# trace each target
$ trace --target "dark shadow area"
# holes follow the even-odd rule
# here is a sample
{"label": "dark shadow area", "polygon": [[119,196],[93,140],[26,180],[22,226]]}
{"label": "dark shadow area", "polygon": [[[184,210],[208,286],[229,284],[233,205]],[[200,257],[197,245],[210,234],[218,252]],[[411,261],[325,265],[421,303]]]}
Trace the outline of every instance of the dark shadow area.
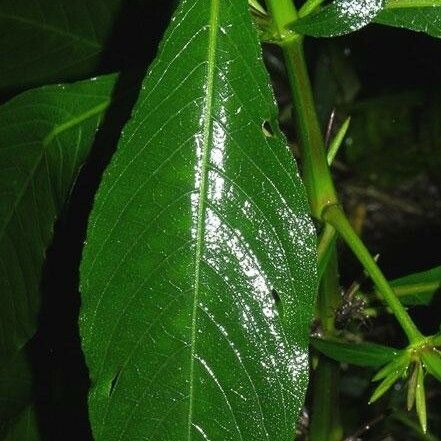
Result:
{"label": "dark shadow area", "polygon": [[[121,72],[113,93],[113,100],[95,140],[91,155],[81,171],[66,208],[56,225],[53,243],[47,254],[42,284],[43,297],[40,318],[40,327],[30,345],[29,356],[34,376],[35,402],[42,440],[74,439],[83,441],[92,440],[87,408],[87,394],[89,386],[88,372],[81,349],[78,325],[78,317],[80,305],[79,282],[79,267],[83,245],[86,235],[87,221],[103,172],[116,148],[121,130],[129,118],[139,92],[147,67],[155,56],[156,50],[171,13],[171,2],[140,1],[136,2],[125,2],[116,23],[103,58],[101,71],[115,70]],[[125,53],[124,58],[115,53]]]}

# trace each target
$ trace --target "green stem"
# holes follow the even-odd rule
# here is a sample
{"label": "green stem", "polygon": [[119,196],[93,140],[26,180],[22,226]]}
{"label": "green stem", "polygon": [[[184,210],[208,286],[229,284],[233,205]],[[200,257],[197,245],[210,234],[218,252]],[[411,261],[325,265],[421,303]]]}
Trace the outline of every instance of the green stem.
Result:
{"label": "green stem", "polygon": [[323,208],[329,204],[338,203],[326,156],[323,138],[317,116],[308,74],[303,52],[303,45],[301,40],[294,40],[283,46],[284,56],[293,98],[293,105],[301,150],[304,180],[308,192],[313,216],[320,219]]}
{"label": "green stem", "polygon": [[343,431],[340,422],[340,415],[338,403],[339,393],[339,367],[337,363],[323,356],[319,356],[319,364],[314,374],[313,391],[313,398],[309,436],[309,441],[340,441],[343,436]]}
{"label": "green stem", "polygon": [[325,224],[325,225],[319,239],[318,248],[318,275],[320,281],[332,254],[332,250],[336,242],[337,235],[335,229],[330,224]]}
{"label": "green stem", "polygon": [[335,243],[330,248],[330,253],[328,265],[326,267],[321,281],[317,305],[318,313],[323,333],[326,336],[333,336],[335,332],[335,318],[337,310],[341,304],[342,298],[340,290],[337,253]]}
{"label": "green stem", "polygon": [[292,0],[267,0],[267,4],[272,16],[273,20],[284,55],[285,63],[291,88],[296,123],[300,144],[303,168],[303,176],[313,216],[320,219],[323,208],[328,205],[337,203],[337,198],[327,160],[323,138],[318,120],[308,73],[303,51],[303,42],[302,37],[286,29],[286,25],[297,19],[297,12],[294,7]]}
{"label": "green stem", "polygon": [[[317,367],[314,374],[314,379],[312,395],[312,407],[311,424],[309,434],[311,441],[341,441],[343,434],[340,418],[339,403],[339,383],[340,377],[339,368],[339,364],[320,354]],[[335,332],[335,317],[336,311],[341,302],[341,297],[338,276],[338,269],[336,248],[334,244],[331,248],[331,254],[330,259],[323,276],[320,287],[318,301],[318,313],[320,320],[323,334],[326,336],[332,336]]]}
{"label": "green stem", "polygon": [[375,261],[361,240],[353,229],[340,206],[334,205],[328,207],[323,214],[323,219],[334,227],[354,253],[366,270],[375,284],[377,289],[397,319],[408,338],[410,343],[416,343],[424,338],[415,325],[405,309],[398,299]]}
{"label": "green stem", "polygon": [[284,40],[291,31],[287,30],[286,26],[298,18],[298,14],[293,2],[293,0],[266,0],[267,7],[270,13],[277,31],[280,40]]}

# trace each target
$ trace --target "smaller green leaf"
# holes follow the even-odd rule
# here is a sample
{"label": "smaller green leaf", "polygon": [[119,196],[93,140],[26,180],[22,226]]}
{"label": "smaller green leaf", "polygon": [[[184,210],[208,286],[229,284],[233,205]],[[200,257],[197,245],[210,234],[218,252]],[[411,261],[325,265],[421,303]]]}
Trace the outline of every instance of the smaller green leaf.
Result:
{"label": "smaller green leaf", "polygon": [[371,404],[377,400],[386,393],[393,384],[401,377],[405,376],[406,370],[407,370],[407,366],[399,370],[393,370],[390,375],[387,376],[379,385],[375,390],[372,395],[370,401],[369,399],[369,404]]}
{"label": "smaller green leaf", "polygon": [[417,376],[416,397],[415,396],[416,404],[416,409],[417,413],[420,423],[422,429],[425,434],[427,430],[427,418],[426,405],[424,385],[424,372],[421,363],[418,363],[417,371],[418,370]]}
{"label": "smaller green leaf", "polygon": [[403,28],[426,33],[434,37],[441,37],[441,0],[389,0],[385,8],[375,17],[374,22],[390,26]]}
{"label": "smaller green leaf", "polygon": [[113,74],[66,85],[61,84],[30,90],[15,97],[0,107],[0,313],[1,332],[0,347],[0,368],[8,364],[34,334],[38,323],[38,316],[41,300],[39,288],[46,250],[52,240],[54,222],[61,211],[79,172],[93,145],[96,133],[112,97],[112,93],[117,77]]}
{"label": "smaller green leaf", "polygon": [[263,15],[267,15],[267,13],[266,11],[259,2],[258,0],[248,0],[249,5],[252,9],[253,10]]}
{"label": "smaller green leaf", "polygon": [[404,425],[408,432],[414,434],[416,439],[423,441],[441,441],[438,437],[428,431],[424,434],[420,426],[414,419],[410,417],[408,412],[402,411],[398,409],[395,409],[391,416],[392,419]]}
{"label": "smaller green leaf", "polygon": [[371,22],[381,10],[384,6],[384,0],[336,0],[331,4],[326,6],[316,12],[296,20],[291,26],[292,29],[301,34],[317,37],[333,37],[350,33],[362,28]]}
{"label": "smaller green leaf", "polygon": [[313,347],[328,357],[338,361],[360,366],[367,366],[378,367],[387,363],[396,358],[399,353],[399,351],[393,348],[371,343],[349,343],[337,340],[338,339],[329,339],[311,338],[311,343]]}
{"label": "smaller green leaf", "polygon": [[408,386],[407,403],[407,410],[410,411],[414,405],[416,392],[418,375],[418,364],[415,364],[413,369],[412,374],[409,380]]}
{"label": "smaller green leaf", "polygon": [[299,10],[299,17],[303,17],[308,15],[310,14],[320,7],[324,0],[307,0],[302,6]]}
{"label": "smaller green leaf", "polygon": [[425,367],[427,371],[439,381],[441,382],[441,354],[438,350],[434,349],[430,351],[426,351],[422,352],[421,357]]}
{"label": "smaller green leaf", "polygon": [[340,148],[348,130],[351,121],[351,117],[348,117],[344,122],[331,142],[327,155],[327,159],[328,165],[332,165],[333,162]]}
{"label": "smaller green leaf", "polygon": [[441,288],[441,266],[438,266],[429,270],[416,273],[391,281],[390,284],[402,303],[406,305],[428,305],[432,301],[433,297]]}
{"label": "smaller green leaf", "polygon": [[405,372],[407,369],[410,362],[410,354],[405,350],[400,356],[396,358],[383,368],[373,377],[372,381],[378,381],[391,375],[397,372]]}

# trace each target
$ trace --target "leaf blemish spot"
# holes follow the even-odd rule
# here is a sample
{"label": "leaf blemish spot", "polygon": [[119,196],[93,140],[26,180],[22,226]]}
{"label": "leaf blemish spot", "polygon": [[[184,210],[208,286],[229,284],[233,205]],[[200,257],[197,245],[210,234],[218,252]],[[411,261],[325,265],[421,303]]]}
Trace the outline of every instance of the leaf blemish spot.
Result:
{"label": "leaf blemish spot", "polygon": [[122,371],[120,369],[114,376],[111,382],[109,390],[109,398],[110,398],[115,390],[117,384],[120,377]]}
{"label": "leaf blemish spot", "polygon": [[262,124],[262,130],[266,138],[267,137],[272,137],[274,136],[274,132],[272,128],[271,124],[268,120],[264,120]]}
{"label": "leaf blemish spot", "polygon": [[275,304],[275,306],[278,312],[280,317],[283,317],[283,304],[279,295],[277,291],[273,288],[271,291],[271,294],[274,300]]}

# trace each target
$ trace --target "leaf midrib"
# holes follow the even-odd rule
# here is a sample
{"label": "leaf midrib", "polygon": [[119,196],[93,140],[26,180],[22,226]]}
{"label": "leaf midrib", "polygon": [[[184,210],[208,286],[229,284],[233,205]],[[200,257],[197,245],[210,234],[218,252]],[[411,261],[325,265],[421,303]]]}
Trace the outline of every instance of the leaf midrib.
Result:
{"label": "leaf midrib", "polygon": [[41,162],[45,155],[47,148],[55,138],[63,132],[72,128],[90,118],[103,111],[108,107],[110,100],[108,99],[102,103],[79,115],[64,123],[54,127],[45,137],[42,142],[42,147],[41,152],[37,157],[35,163],[17,196],[8,215],[5,218],[3,225],[0,230],[0,240],[2,240],[5,232],[7,229],[20,203],[27,191]]}
{"label": "leaf midrib", "polygon": [[190,441],[192,437],[193,406],[194,402],[194,369],[196,354],[196,327],[200,277],[200,268],[201,264],[205,230],[204,225],[206,205],[205,204],[205,197],[207,185],[209,144],[211,139],[212,125],[211,113],[213,108],[214,94],[215,59],[217,46],[218,28],[219,0],[211,0],[210,10],[209,31],[209,36],[207,56],[207,83],[206,102],[203,112],[204,119],[201,167],[201,178],[199,190],[196,236],[195,271],[195,282],[192,313],[191,344],[189,379],[189,403],[188,418],[187,439]]}

